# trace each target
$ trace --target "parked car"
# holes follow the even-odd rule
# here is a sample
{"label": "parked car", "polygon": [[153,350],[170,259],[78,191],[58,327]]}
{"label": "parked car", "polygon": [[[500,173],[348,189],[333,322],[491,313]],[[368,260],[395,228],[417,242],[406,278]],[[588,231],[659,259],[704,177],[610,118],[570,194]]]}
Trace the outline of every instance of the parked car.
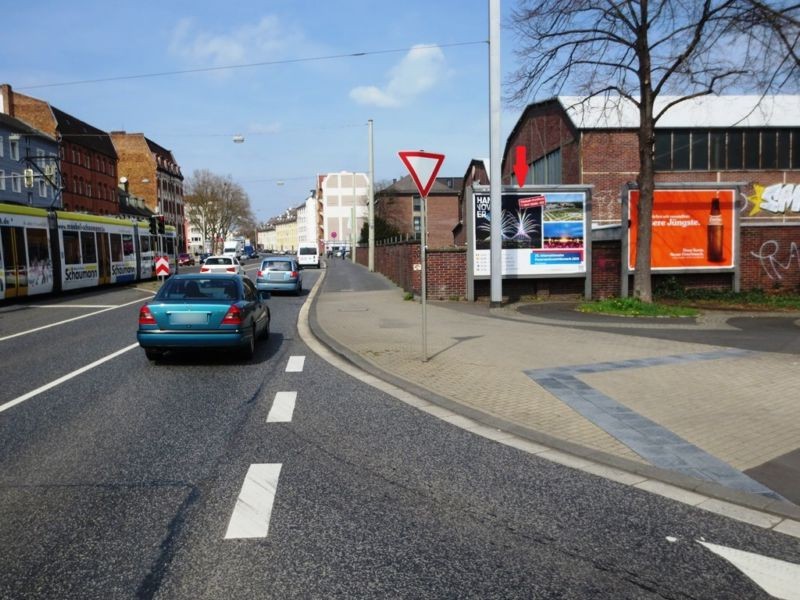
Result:
{"label": "parked car", "polygon": [[302,291],[302,276],[297,262],[294,258],[274,257],[269,257],[262,260],[256,275],[256,286],[258,290],[269,291],[285,291],[292,292],[296,295],[300,295]]}
{"label": "parked car", "polygon": [[206,258],[200,270],[201,273],[229,273],[245,275],[244,269],[238,260],[232,256],[213,255]]}
{"label": "parked car", "polygon": [[167,351],[202,348],[225,348],[237,350],[246,358],[252,357],[257,338],[266,339],[269,335],[271,313],[266,301],[269,297],[269,292],[259,292],[249,279],[233,274],[195,274],[176,274],[166,280],[155,297],[140,309],[138,324],[137,339],[149,360],[158,360]]}
{"label": "parked car", "polygon": [[191,254],[187,253],[181,253],[178,257],[178,262],[179,266],[195,266],[195,260]]}

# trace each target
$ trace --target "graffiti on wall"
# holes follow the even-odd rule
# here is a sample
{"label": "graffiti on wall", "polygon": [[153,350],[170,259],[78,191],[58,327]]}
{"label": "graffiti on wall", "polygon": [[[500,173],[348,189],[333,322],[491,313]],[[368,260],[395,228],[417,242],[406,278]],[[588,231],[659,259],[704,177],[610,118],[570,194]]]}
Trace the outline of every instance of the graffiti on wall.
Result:
{"label": "graffiti on wall", "polygon": [[770,279],[779,281],[783,279],[782,273],[789,271],[795,263],[800,271],[800,250],[796,242],[791,242],[789,247],[788,254],[785,261],[780,260],[781,249],[780,244],[777,240],[771,240],[763,242],[758,252],[751,252],[751,255],[759,260],[762,268]]}
{"label": "graffiti on wall", "polygon": [[761,211],[765,211],[772,214],[800,213],[800,184],[785,183],[787,184],[778,183],[773,185],[765,186],[758,184],[753,184],[754,194],[747,198],[751,206],[749,216],[754,216]]}

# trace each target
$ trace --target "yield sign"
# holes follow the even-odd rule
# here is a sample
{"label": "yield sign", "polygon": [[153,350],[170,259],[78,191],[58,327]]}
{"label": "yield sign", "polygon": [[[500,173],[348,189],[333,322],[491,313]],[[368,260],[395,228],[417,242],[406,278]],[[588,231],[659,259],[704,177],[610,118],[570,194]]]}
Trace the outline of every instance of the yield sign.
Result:
{"label": "yield sign", "polygon": [[419,151],[400,151],[398,154],[410,173],[422,197],[427,197],[446,155]]}

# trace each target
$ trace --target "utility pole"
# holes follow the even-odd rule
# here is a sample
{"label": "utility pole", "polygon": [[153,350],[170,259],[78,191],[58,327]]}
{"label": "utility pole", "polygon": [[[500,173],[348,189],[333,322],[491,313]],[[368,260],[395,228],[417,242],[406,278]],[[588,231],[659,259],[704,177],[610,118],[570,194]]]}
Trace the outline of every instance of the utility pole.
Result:
{"label": "utility pole", "polygon": [[502,179],[500,141],[501,130],[500,71],[500,0],[489,0],[489,70],[490,106],[490,267],[490,306],[496,307],[502,305],[502,230],[501,226],[502,208]]}
{"label": "utility pole", "polygon": [[369,204],[368,223],[368,268],[369,272],[374,272],[375,268],[374,262],[375,244],[374,203],[374,157],[373,134],[373,119],[368,119],[369,145],[369,183],[368,200]]}

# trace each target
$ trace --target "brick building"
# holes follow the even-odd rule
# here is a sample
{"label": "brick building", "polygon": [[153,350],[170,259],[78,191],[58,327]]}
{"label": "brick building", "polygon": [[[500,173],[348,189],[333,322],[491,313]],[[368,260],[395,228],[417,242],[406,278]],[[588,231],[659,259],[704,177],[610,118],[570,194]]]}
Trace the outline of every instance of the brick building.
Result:
{"label": "brick building", "polygon": [[[791,197],[796,184],[800,184],[800,96],[704,96],[672,106],[656,123],[656,183],[721,182],[745,182],[744,196],[749,205],[745,211],[747,218],[800,218],[800,190],[788,204],[780,198]],[[638,109],[626,99],[559,97],[528,105],[507,139],[502,164],[503,184],[515,183],[513,169],[517,145],[526,147],[529,167],[526,184],[593,184],[593,219],[596,224],[619,222],[621,215],[620,190],[628,182],[636,181],[639,168],[637,135],[639,120]],[[676,98],[661,96],[654,107],[656,113]]]}
{"label": "brick building", "polygon": [[117,155],[107,133],[41,100],[14,91],[9,84],[2,84],[0,88],[3,112],[24,122],[59,140],[60,169],[63,189],[62,197],[64,209],[103,215],[119,214],[119,204],[117,194]]}
{"label": "brick building", "polygon": [[183,177],[180,167],[171,152],[149,139],[143,133],[127,133],[123,131],[111,131],[110,136],[119,158],[119,177],[131,194],[144,199],[149,209],[154,213],[165,215],[166,224],[177,227],[177,247],[181,252],[187,249],[186,221],[183,196]]}
{"label": "brick building", "polygon": [[[432,248],[442,248],[454,246],[454,228],[459,224],[459,195],[462,185],[462,177],[437,177],[428,195],[427,216],[428,245]],[[418,237],[421,225],[421,199],[418,189],[409,174],[375,194],[375,214],[396,228],[403,236]]]}

